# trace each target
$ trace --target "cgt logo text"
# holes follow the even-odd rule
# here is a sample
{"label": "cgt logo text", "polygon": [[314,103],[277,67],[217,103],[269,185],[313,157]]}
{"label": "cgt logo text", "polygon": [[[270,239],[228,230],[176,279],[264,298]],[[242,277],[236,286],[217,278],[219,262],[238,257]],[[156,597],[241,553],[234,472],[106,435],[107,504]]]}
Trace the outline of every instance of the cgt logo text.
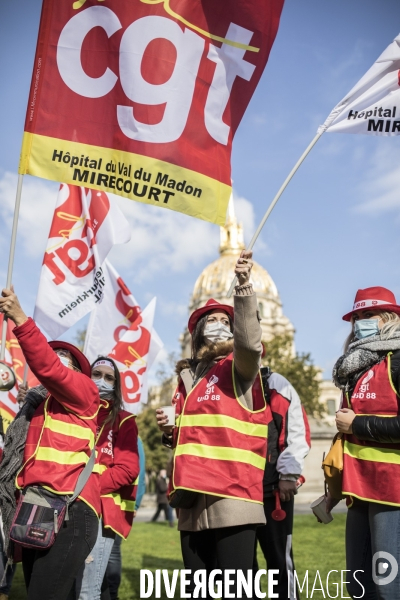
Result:
{"label": "cgt logo text", "polygon": [[[165,569],[152,571],[147,569],[140,569],[140,598],[160,598],[165,595],[169,598],[175,598],[175,593],[180,592],[179,598],[251,598],[280,598],[277,590],[279,575],[279,570],[267,570],[262,569],[255,572],[249,569],[246,573],[242,571],[214,569],[208,575],[206,570],[191,571],[186,569],[169,571]],[[359,588],[359,595],[353,595],[353,599],[364,598],[365,588],[357,577],[364,571],[356,571],[352,573],[348,570],[330,570],[327,575],[307,570],[302,581],[295,571],[288,571],[288,598],[299,598],[298,591],[302,594],[301,598],[351,598],[347,594],[346,585],[351,583],[353,589]],[[382,585],[389,583],[397,576],[397,564],[393,557],[384,552],[375,554],[373,565],[377,565],[379,584],[374,577],[375,584]],[[389,562],[392,568],[390,574],[386,577],[381,575],[388,569],[384,566]],[[383,565],[379,562],[382,558],[386,561]],[[396,570],[393,564],[388,557],[396,563]]]}

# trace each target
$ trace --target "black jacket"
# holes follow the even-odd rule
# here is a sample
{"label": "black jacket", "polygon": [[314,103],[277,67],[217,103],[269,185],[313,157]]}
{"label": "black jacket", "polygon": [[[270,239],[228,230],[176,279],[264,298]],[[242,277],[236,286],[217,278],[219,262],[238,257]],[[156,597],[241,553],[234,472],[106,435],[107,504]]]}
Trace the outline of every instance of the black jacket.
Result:
{"label": "black jacket", "polygon": [[[356,416],[353,422],[352,427],[353,433],[358,439],[362,440],[386,443],[396,443],[400,442],[400,415],[395,417],[381,417],[380,416]],[[393,384],[397,391],[400,404],[400,352],[398,349],[391,357],[391,373]]]}

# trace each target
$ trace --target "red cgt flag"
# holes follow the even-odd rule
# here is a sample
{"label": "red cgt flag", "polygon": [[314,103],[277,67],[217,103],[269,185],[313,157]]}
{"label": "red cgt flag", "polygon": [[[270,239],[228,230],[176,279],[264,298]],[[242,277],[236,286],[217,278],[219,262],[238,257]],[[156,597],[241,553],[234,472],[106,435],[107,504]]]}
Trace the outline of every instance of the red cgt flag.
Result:
{"label": "red cgt flag", "polygon": [[[23,382],[23,378],[26,361],[21,348],[17,339],[13,333],[14,325],[9,319],[7,325],[6,347],[5,362],[13,368],[16,378],[16,386],[8,392],[0,392],[0,413],[7,426],[15,416],[19,409],[16,399],[19,385]],[[30,388],[40,384],[29,368],[27,381]],[[3,319],[2,313],[0,316],[0,328],[2,327]]]}
{"label": "red cgt flag", "polygon": [[230,163],[232,140],[264,69],[277,32],[284,0],[100,0],[44,0],[26,120],[19,172],[114,193],[130,199],[170,209],[223,225],[231,189],[231,168]]}

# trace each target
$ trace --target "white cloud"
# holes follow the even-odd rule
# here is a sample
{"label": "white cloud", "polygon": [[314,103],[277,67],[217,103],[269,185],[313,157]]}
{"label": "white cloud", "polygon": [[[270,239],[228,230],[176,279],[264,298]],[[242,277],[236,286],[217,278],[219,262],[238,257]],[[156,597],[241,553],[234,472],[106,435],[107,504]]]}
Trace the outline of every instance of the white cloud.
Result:
{"label": "white cloud", "polygon": [[[128,244],[114,247],[110,256],[111,262],[115,263],[117,268],[128,268],[135,264],[135,276],[141,281],[150,279],[158,273],[168,270],[174,273],[183,273],[190,270],[195,272],[205,261],[214,259],[216,251],[219,245],[219,226],[175,212],[130,201],[114,196],[132,227],[132,239]],[[253,206],[249,200],[234,193],[235,210],[239,221],[243,224],[246,238],[254,232],[254,211]]]}
{"label": "white cloud", "polygon": [[[18,240],[22,241],[25,251],[30,256],[38,256],[44,252],[57,197],[58,184],[35,178],[25,176],[23,181],[22,196],[18,227]],[[0,179],[0,214],[10,230],[11,229],[13,217],[17,185],[17,175],[6,171]]]}
{"label": "white cloud", "polygon": [[161,298],[160,303],[160,310],[163,315],[179,319],[180,321],[184,317],[186,317],[188,309],[187,305],[182,303],[180,304],[176,302],[171,301],[167,301]]}
{"label": "white cloud", "polygon": [[[237,195],[234,189],[233,193],[235,212],[239,223],[243,224],[244,238],[247,246],[255,231],[256,227],[254,208],[253,204],[247,198]],[[264,241],[261,234],[258,239],[256,245],[256,249],[257,253],[263,252],[263,253],[268,255],[270,254],[270,250],[268,246]],[[266,203],[265,209],[266,211],[268,205]]]}
{"label": "white cloud", "polygon": [[116,264],[116,268],[131,268],[134,264],[135,278],[142,281],[153,277],[156,273],[163,272],[183,273],[189,269],[196,269],[205,259],[213,257],[218,244],[219,228],[207,222],[191,218],[185,215],[169,210],[141,204],[114,196],[119,205],[132,227],[132,237],[130,242],[121,246],[115,246],[110,255],[111,262]]}
{"label": "white cloud", "polygon": [[359,204],[355,207],[356,212],[374,215],[390,211],[394,211],[398,212],[400,208],[400,172],[399,168],[400,154],[399,150],[392,144],[382,144],[372,158],[368,177],[361,186],[361,190],[364,201]]}
{"label": "white cloud", "polygon": [[234,205],[236,215],[239,223],[243,224],[244,234],[246,239],[253,235],[255,228],[255,221],[254,208],[251,202],[245,198],[237,194],[234,189],[233,193]]}

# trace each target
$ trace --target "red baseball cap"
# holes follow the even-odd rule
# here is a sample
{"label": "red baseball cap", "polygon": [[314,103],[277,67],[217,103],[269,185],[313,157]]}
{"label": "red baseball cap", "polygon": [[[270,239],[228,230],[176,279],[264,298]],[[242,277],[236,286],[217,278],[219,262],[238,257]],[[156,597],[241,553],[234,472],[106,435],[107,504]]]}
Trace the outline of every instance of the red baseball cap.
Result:
{"label": "red baseball cap", "polygon": [[343,320],[350,321],[353,313],[362,310],[370,308],[391,311],[400,314],[400,306],[397,304],[395,296],[391,291],[383,287],[372,287],[358,290],[356,294],[353,309],[342,317]]}
{"label": "red baseball cap", "polygon": [[49,342],[49,344],[53,350],[60,349],[64,349],[70,352],[74,357],[77,361],[83,374],[88,375],[86,376],[91,377],[91,368],[90,364],[88,360],[82,352],[75,346],[67,342],[63,341],[54,340]]}
{"label": "red baseball cap", "polygon": [[219,303],[219,302],[214,299],[210,299],[204,306],[197,309],[193,312],[189,319],[188,324],[188,329],[191,335],[199,319],[206,313],[215,310],[220,310],[225,312],[234,320],[234,310],[232,306]]}

